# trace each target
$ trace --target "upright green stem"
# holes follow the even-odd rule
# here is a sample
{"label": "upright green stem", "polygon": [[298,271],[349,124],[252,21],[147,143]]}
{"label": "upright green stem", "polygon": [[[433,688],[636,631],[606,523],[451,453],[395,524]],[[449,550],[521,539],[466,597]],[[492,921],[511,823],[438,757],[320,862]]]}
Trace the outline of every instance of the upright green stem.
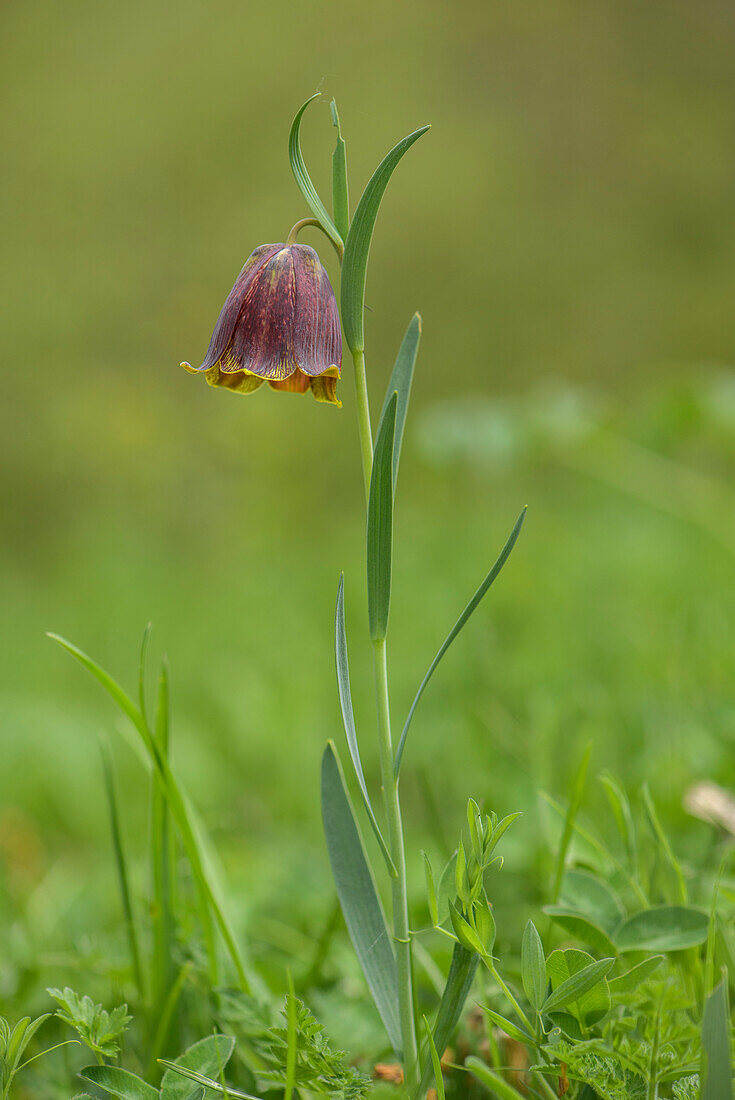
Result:
{"label": "upright green stem", "polygon": [[387,670],[387,649],[385,640],[374,641],[374,665],[382,784],[392,860],[398,873],[391,881],[392,889],[393,929],[397,962],[398,980],[399,1011],[403,1044],[404,1076],[409,1095],[413,1095],[418,1085],[418,1057],[414,1013],[410,933],[409,929],[405,849],[397,779],[394,772]]}
{"label": "upright green stem", "polygon": [[[374,665],[381,773],[391,855],[397,874],[391,881],[392,891],[393,930],[398,972],[399,1011],[403,1051],[405,1082],[410,1095],[416,1094],[419,1084],[418,1053],[414,1011],[410,935],[408,913],[405,849],[397,779],[394,772],[389,700],[386,641],[374,641]],[[353,353],[355,376],[357,411],[366,503],[369,499],[373,459],[373,445],[364,352],[357,351]]]}
{"label": "upright green stem", "polygon": [[370,482],[372,470],[373,454],[373,446],[369,404],[364,351],[354,351],[353,356],[355,379],[357,411],[366,503],[369,497]]}

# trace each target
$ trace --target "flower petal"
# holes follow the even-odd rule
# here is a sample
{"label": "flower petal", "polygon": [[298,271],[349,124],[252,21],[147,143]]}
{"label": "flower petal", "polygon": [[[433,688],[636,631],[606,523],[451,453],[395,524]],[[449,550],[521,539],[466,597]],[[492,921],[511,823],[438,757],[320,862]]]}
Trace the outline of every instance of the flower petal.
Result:
{"label": "flower petal", "polygon": [[336,395],[336,389],[338,378],[326,372],[321,375],[311,378],[311,388],[314,398],[318,401],[332,404],[341,408],[342,404],[338,399]]}
{"label": "flower petal", "polygon": [[310,387],[310,378],[297,368],[289,377],[281,381],[269,380],[269,385],[273,390],[287,392],[302,394],[307,393]]}
{"label": "flower petal", "polygon": [[317,253],[308,246],[295,244],[291,249],[294,266],[296,289],[294,336],[294,351],[296,360],[301,370],[312,377],[320,375],[331,368],[336,368],[338,378],[342,360],[342,344],[340,320],[335,296],[326,271],[320,263]]}
{"label": "flower petal", "polygon": [[299,365],[294,355],[294,327],[296,292],[292,248],[284,246],[259,269],[246,291],[228,353],[239,366],[261,377],[279,381],[290,377]]}
{"label": "flower petal", "polygon": [[192,368],[193,372],[208,370],[222,358],[231,342],[232,336],[245,298],[254,278],[267,261],[284,246],[276,243],[259,246],[253,251],[245,263],[228,296],[216,323],[205,358],[199,368]]}
{"label": "flower petal", "polygon": [[219,365],[216,364],[206,371],[206,380],[210,386],[222,387],[241,394],[249,394],[256,391],[263,383],[262,379],[245,371],[224,373],[220,370]]}

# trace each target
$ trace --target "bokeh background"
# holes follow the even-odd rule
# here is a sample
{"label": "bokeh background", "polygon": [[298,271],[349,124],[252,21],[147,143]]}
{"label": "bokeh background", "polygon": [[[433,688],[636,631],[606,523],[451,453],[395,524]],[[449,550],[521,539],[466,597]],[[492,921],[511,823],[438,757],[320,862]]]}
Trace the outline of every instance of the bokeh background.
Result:
{"label": "bokeh background", "polygon": [[[252,934],[300,950],[295,925],[332,904],[318,813],[318,761],[326,737],[341,738],[332,663],[332,609],[339,571],[345,569],[355,699],[369,781],[377,784],[368,650],[363,637],[362,498],[352,385],[346,369],[341,411],[266,391],[246,399],[210,389],[177,366],[202,357],[221,304],[246,255],[308,213],[287,168],[287,131],[296,108],[317,88],[325,93],[304,119],[304,151],[316,183],[327,193],[333,136],[328,103],[336,95],[346,136],[353,202],[386,149],[424,121],[434,126],[399,167],[382,208],[369,270],[368,367],[376,412],[404,327],[419,308],[425,325],[401,472],[392,635],[394,709],[399,720],[436,646],[499,550],[522,504],[529,504],[527,524],[509,566],[428,690],[414,724],[402,782],[417,895],[422,892],[417,848],[451,845],[469,793],[501,812],[526,811],[507,847],[508,897],[535,897],[550,823],[538,790],[563,799],[587,742],[594,746],[585,813],[602,823],[601,769],[616,771],[633,792],[648,780],[669,826],[694,850],[699,836],[680,803],[696,778],[732,782],[734,717],[735,225],[735,19],[727,0],[458,2],[291,3],[9,0],[2,7],[3,264],[0,596],[4,625],[0,638],[0,855],[17,939],[59,968],[71,929],[79,948],[96,919],[118,920],[97,737],[111,736],[131,850],[145,838],[147,804],[140,763],[104,696],[43,634],[53,629],[71,638],[133,688],[142,627],[153,620],[153,658],[166,651],[172,668],[176,763],[220,848]],[[309,233],[335,278],[331,249]]]}

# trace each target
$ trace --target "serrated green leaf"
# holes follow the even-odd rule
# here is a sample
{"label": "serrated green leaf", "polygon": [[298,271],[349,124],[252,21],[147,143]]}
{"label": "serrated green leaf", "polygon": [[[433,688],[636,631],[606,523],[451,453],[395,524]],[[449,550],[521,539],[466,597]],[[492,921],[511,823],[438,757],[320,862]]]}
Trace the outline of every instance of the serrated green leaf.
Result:
{"label": "serrated green leaf", "polygon": [[583,960],[590,958],[586,953],[572,949],[561,951],[554,951],[547,960],[547,973],[552,985],[552,991],[543,1003],[541,1011],[547,1014],[573,1006],[581,1006],[586,995],[605,979],[615,962],[614,957],[590,962],[585,964]]}
{"label": "serrated green leaf", "polygon": [[420,313],[415,313],[409,324],[400,347],[387,388],[381,415],[382,420],[394,392],[398,394],[397,402],[393,451],[393,491],[395,495],[403,436],[422,326]]}
{"label": "serrated green leaf", "polygon": [[293,175],[300,190],[315,217],[320,223],[326,233],[341,252],[344,247],[344,242],[337,228],[321,200],[311,179],[305,164],[300,142],[300,130],[302,118],[307,107],[322,94],[318,92],[305,101],[294,118],[289,135],[289,159]]}
{"label": "serrated green leaf", "polygon": [[159,1096],[158,1091],[141,1079],[128,1071],[118,1067],[106,1065],[91,1065],[82,1069],[78,1075],[84,1079],[89,1081],[121,1100],[158,1100]]}
{"label": "serrated green leaf", "polygon": [[388,929],[334,746],[329,741],[323,754],[321,783],[322,813],[329,858],[340,902],[350,936],[372,996],[395,1052],[399,1054],[401,1047],[401,1034],[398,1013],[398,989],[396,961]]}
{"label": "serrated green leaf", "polygon": [[370,636],[373,641],[383,641],[386,636],[390,607],[392,576],[393,503],[392,461],[396,418],[397,397],[395,393],[386,407],[378,428],[371,476],[367,516],[367,584]]}
{"label": "serrated green leaf", "polygon": [[464,609],[442,644],[425,675],[412,702],[401,736],[396,753],[394,768],[396,777],[399,773],[407,735],[417,706],[434,672],[452,643],[466,624],[501,571],[513,548],[520,532],[527,509],[524,507],[502,551],[491,569]]}
{"label": "serrated green leaf", "polygon": [[522,941],[521,958],[522,984],[527,997],[534,1010],[538,1012],[546,997],[547,987],[547,978],[545,956],[542,942],[538,932],[533,922],[529,920],[526,925]]}
{"label": "serrated green leaf", "polygon": [[381,201],[389,180],[402,157],[412,144],[428,130],[429,126],[424,126],[403,139],[387,154],[370,179],[359,202],[351,223],[344,250],[341,285],[341,309],[346,341],[352,353],[364,351],[364,306],[367,265],[374,228]]}
{"label": "serrated green leaf", "polygon": [[704,1009],[702,1027],[701,1088],[700,1094],[701,1100],[733,1100],[733,1068],[731,1052],[731,1031],[726,978],[724,978],[707,999]]}
{"label": "serrated green leaf", "polygon": [[330,104],[333,124],[337,130],[337,140],[332,159],[332,179],[333,219],[337,229],[343,240],[346,240],[349,228],[349,199],[346,160],[346,146],[342,136],[340,121],[336,103],[333,98]]}
{"label": "serrated green leaf", "polygon": [[345,620],[344,595],[344,575],[340,577],[335,613],[335,651],[338,691],[343,722],[350,755],[367,814],[389,871],[393,876],[397,873],[373,810],[364,776],[357,738],[351,694]]}
{"label": "serrated green leaf", "polygon": [[636,914],[623,923],[615,934],[615,942],[620,952],[635,951],[645,951],[666,952],[684,950],[704,943],[708,935],[709,918],[707,913],[694,907],[676,906],[661,906],[648,909]]}

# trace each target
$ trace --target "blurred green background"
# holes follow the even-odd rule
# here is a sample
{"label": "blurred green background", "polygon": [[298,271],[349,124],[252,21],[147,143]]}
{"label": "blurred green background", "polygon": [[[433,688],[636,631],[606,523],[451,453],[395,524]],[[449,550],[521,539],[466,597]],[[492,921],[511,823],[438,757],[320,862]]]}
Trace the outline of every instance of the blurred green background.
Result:
{"label": "blurred green background", "polygon": [[[11,904],[25,905],[49,951],[59,925],[83,940],[90,911],[118,919],[96,737],[110,732],[120,772],[130,843],[141,843],[147,811],[139,764],[101,693],[43,634],[49,628],[72,638],[132,688],[143,624],[154,621],[154,649],[172,662],[176,763],[220,845],[257,941],[259,912],[276,909],[288,923],[329,906],[328,874],[319,825],[317,768],[326,737],[341,738],[332,659],[332,609],[339,571],[345,569],[354,689],[369,782],[377,783],[367,645],[363,636],[362,499],[350,369],[345,370],[342,411],[266,391],[246,399],[210,389],[177,366],[203,357],[219,309],[244,259],[257,244],[281,239],[306,210],[287,167],[286,136],[295,110],[317,87],[325,93],[304,119],[304,151],[316,182],[327,192],[333,133],[327,103],[336,95],[346,136],[353,202],[385,150],[420,123],[434,125],[399,168],[381,210],[368,279],[368,367],[376,412],[402,332],[417,307],[425,325],[401,474],[392,634],[394,709],[399,720],[435,648],[498,551],[522,504],[529,503],[528,522],[508,568],[427,693],[414,723],[403,779],[417,894],[422,892],[417,848],[453,842],[468,793],[500,811],[526,811],[508,847],[507,891],[533,899],[546,826],[538,789],[563,797],[587,741],[593,741],[593,772],[610,767],[633,788],[648,779],[668,821],[694,852],[701,839],[680,808],[686,786],[700,776],[731,782],[734,720],[735,223],[734,219],[735,23],[729,2],[460,2],[289,3],[11,0],[2,6],[3,265],[0,600],[5,613],[0,645],[0,851]],[[333,276],[338,277],[331,249],[306,232]],[[591,782],[585,809],[599,819],[600,786]]]}

